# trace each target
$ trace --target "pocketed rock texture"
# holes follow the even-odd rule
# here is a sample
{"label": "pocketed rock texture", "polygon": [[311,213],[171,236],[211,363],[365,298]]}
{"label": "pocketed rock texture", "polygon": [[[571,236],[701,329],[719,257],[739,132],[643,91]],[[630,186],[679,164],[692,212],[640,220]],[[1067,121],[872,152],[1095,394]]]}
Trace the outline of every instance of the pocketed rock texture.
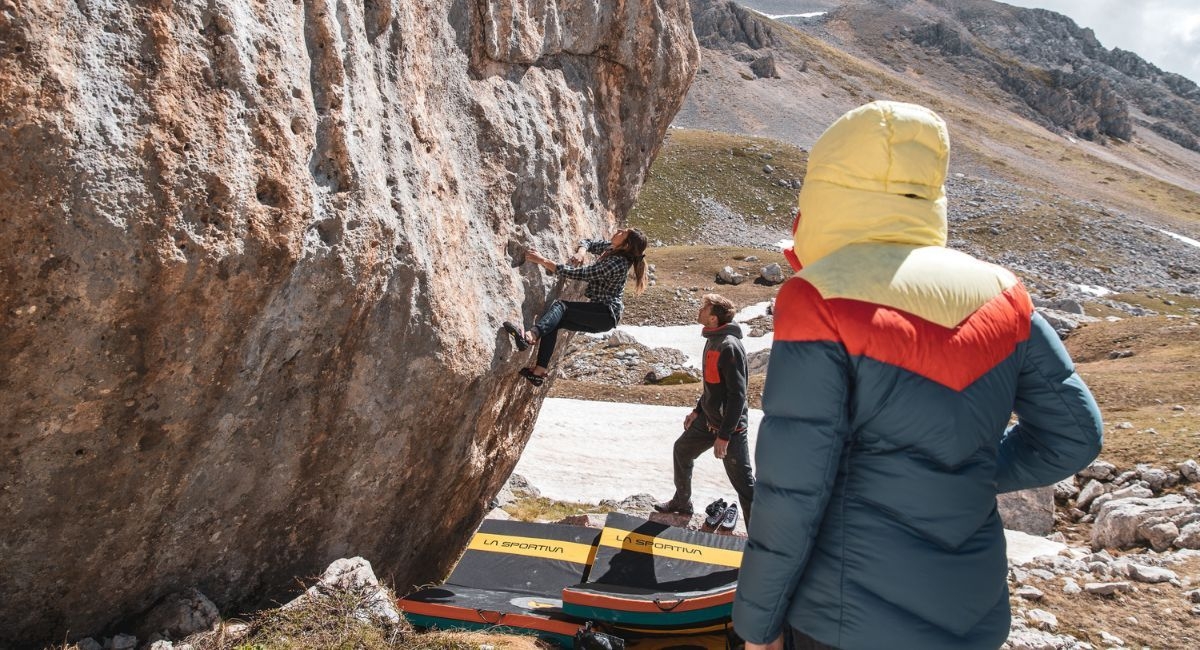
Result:
{"label": "pocketed rock texture", "polygon": [[499,323],[534,316],[554,287],[553,279],[518,261],[527,246],[561,256],[578,236],[601,235],[625,215],[693,76],[698,57],[686,0],[557,3],[546,0],[441,0],[140,2],[0,0],[0,522],[0,647],[95,634],[120,619],[135,619],[164,595],[195,586],[227,613],[290,596],[298,577],[313,576],[339,556],[365,556],[400,589],[441,578],[518,459],[543,396],[513,375],[527,357],[513,353]]}

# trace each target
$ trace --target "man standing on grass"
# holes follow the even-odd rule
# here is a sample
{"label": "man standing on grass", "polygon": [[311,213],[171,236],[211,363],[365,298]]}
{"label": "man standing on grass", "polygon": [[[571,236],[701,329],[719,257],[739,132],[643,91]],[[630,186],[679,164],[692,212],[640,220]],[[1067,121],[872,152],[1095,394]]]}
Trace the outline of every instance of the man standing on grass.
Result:
{"label": "man standing on grass", "polygon": [[[745,521],[749,523],[754,490],[754,478],[750,460],[747,429],[748,425],[747,391],[748,377],[747,363],[740,326],[732,322],[735,314],[734,303],[717,293],[703,296],[697,320],[703,327],[702,334],[707,339],[703,355],[703,392],[694,410],[684,418],[685,430],[675,443],[673,451],[675,494],[667,503],[654,505],[659,512],[692,513],[691,482],[694,460],[711,447],[716,457],[722,460],[731,483],[737,493]],[[736,508],[726,526],[731,529],[736,521]]]}

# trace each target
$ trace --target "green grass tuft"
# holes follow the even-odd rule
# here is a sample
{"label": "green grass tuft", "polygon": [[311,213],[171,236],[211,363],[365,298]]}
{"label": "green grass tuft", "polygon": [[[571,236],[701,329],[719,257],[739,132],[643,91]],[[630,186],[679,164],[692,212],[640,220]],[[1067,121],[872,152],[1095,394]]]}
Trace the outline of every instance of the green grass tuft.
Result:
{"label": "green grass tuft", "polygon": [[[743,217],[748,223],[775,227],[785,232],[789,230],[796,211],[797,189],[777,185],[778,180],[802,179],[806,170],[807,154],[796,147],[773,140],[699,130],[671,129],[639,195],[637,203],[629,217],[630,225],[641,228],[650,239],[672,244],[691,242],[703,225],[702,206],[707,201],[715,202]],[[775,169],[769,174],[763,171],[768,164]]]}
{"label": "green grass tuft", "polygon": [[522,521],[559,521],[565,517],[585,512],[604,514],[612,509],[590,504],[556,501],[543,497],[524,496],[509,504],[502,509],[515,519]]}

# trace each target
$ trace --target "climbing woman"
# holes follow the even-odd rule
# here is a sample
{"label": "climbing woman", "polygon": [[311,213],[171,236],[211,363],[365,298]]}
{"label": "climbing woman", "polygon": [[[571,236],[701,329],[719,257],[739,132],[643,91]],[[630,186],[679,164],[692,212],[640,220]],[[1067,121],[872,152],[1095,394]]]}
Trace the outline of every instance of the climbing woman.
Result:
{"label": "climbing woman", "polygon": [[[538,343],[536,365],[522,369],[519,374],[535,386],[543,384],[560,329],[594,333],[608,331],[617,326],[623,311],[622,295],[627,277],[633,271],[635,293],[640,294],[648,284],[644,257],[647,241],[645,235],[637,229],[617,230],[610,241],[582,239],[578,252],[571,259],[572,264],[559,264],[542,256],[532,249],[526,252],[524,260],[543,266],[549,273],[587,282],[585,294],[589,302],[554,301],[530,329],[525,331],[509,321],[503,322],[504,329],[511,335],[518,350],[523,351]],[[593,264],[581,266],[585,252],[599,255]]]}

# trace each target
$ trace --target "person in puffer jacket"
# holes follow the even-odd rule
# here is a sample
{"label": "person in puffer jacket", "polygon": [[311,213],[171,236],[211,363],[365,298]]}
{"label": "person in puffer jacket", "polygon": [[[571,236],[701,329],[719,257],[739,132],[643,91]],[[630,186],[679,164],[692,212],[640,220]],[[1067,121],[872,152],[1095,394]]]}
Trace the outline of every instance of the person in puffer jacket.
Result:
{"label": "person in puffer jacket", "polygon": [[811,150],[790,259],[799,272],[782,287],[776,302],[775,329],[756,450],[755,512],[740,571],[732,621],[749,650],[782,647],[787,632],[797,648],[962,650],[999,648],[1007,638],[1010,622],[1005,541],[995,495],[1055,483],[1086,467],[1100,453],[1102,425],[1099,409],[1052,328],[1033,309],[1028,293],[1012,272],[948,248],[945,190],[949,143],[946,124],[932,110],[912,104],[878,101],[846,113],[825,132]]}

